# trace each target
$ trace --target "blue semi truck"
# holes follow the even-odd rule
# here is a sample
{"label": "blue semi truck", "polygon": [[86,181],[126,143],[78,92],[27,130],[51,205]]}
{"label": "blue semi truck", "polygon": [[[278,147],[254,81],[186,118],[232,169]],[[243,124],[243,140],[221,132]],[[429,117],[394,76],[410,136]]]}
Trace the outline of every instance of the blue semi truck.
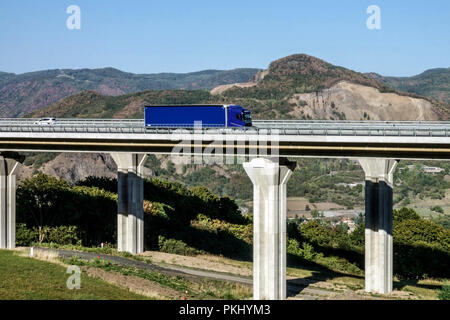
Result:
{"label": "blue semi truck", "polygon": [[166,127],[170,127],[191,128],[197,125],[204,127],[239,127],[252,126],[251,112],[239,105],[152,105],[145,107],[145,128]]}

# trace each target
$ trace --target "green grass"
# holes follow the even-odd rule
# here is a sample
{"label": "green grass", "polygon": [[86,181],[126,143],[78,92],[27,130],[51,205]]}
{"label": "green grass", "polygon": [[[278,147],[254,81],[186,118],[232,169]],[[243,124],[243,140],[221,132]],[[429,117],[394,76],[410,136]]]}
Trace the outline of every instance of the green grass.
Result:
{"label": "green grass", "polygon": [[36,247],[41,247],[55,249],[61,249],[78,251],[102,254],[122,257],[132,259],[138,261],[149,263],[153,263],[152,262],[151,258],[139,256],[140,255],[134,255],[126,251],[122,252],[117,251],[117,249],[112,247],[106,246],[102,248],[98,247],[88,247],[80,245],[72,245],[70,244],[66,245],[62,245],[54,243],[45,243],[37,244],[37,243],[33,245]]}
{"label": "green grass", "polygon": [[99,247],[88,247],[80,245],[74,245],[70,244],[64,245],[53,243],[43,243],[39,244],[35,243],[35,247],[41,247],[55,249],[62,249],[79,251],[96,253],[114,255],[128,257],[132,256],[132,255],[126,252],[118,252],[116,248],[109,247],[107,246],[103,248]]}
{"label": "green grass", "polygon": [[0,250],[0,299],[11,300],[123,300],[147,299],[146,297],[132,293],[126,290],[107,283],[102,280],[81,274],[81,288],[70,290],[66,287],[66,282],[70,274],[66,274],[66,270],[63,266],[26,257],[17,256],[13,251]]}
{"label": "green grass", "polygon": [[85,266],[89,266],[93,267],[100,268],[106,271],[111,271],[120,273],[126,276],[135,276],[152,281],[171,288],[181,292],[187,290],[189,282],[185,280],[181,277],[173,277],[167,276],[159,272],[146,271],[132,267],[128,267],[122,266],[100,259],[94,259],[89,261],[81,259],[74,255],[71,259],[61,259],[66,263],[72,265]]}

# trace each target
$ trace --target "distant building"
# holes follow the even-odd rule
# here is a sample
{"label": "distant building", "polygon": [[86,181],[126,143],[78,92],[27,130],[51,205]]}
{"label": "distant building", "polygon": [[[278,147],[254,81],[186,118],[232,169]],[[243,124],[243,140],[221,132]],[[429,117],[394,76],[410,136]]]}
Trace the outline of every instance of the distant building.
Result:
{"label": "distant building", "polygon": [[353,231],[356,227],[356,225],[354,221],[349,218],[345,217],[341,219],[341,223],[347,224],[348,228],[348,233],[354,232]]}
{"label": "distant building", "polygon": [[351,188],[353,188],[359,185],[360,185],[364,186],[364,182],[358,182],[354,183],[337,183],[336,186],[347,186]]}
{"label": "distant building", "polygon": [[423,170],[425,173],[429,173],[433,174],[443,172],[441,171],[445,171],[445,169],[438,167],[433,167],[425,166],[424,165]]}

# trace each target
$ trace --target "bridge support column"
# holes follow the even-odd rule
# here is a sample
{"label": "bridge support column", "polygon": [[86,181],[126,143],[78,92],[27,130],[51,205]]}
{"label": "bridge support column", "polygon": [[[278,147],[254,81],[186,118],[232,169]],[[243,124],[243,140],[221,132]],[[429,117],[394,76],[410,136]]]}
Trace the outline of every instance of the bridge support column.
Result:
{"label": "bridge support column", "polygon": [[365,173],[365,178],[366,182],[365,187],[365,292],[388,293],[392,292],[393,260],[392,227],[393,215],[393,173],[398,163],[398,160],[380,159],[360,159],[359,161]]}
{"label": "bridge support column", "polygon": [[14,153],[9,154],[0,154],[0,249],[15,249],[16,231],[16,172],[19,166],[19,163],[23,161],[23,157]]}
{"label": "bridge support column", "polygon": [[275,161],[264,158],[256,158],[251,161],[243,164],[245,170],[253,183],[253,222],[254,226],[253,243],[253,298],[256,300],[264,299],[279,300],[286,298],[286,184],[296,164],[285,159]]}
{"label": "bridge support column", "polygon": [[118,251],[126,251],[134,254],[144,252],[144,227],[143,204],[143,190],[142,169],[146,159],[146,155],[127,153],[112,153],[111,155],[118,167],[118,226],[117,231]]}

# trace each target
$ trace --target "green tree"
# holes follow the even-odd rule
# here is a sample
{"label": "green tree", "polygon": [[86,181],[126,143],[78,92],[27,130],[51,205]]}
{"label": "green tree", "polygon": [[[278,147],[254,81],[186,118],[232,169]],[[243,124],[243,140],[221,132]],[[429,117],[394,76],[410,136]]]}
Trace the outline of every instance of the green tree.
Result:
{"label": "green tree", "polygon": [[394,274],[401,278],[405,278],[420,279],[426,277],[448,277],[448,265],[450,265],[450,231],[439,225],[431,221],[421,218],[413,209],[403,208],[399,210],[394,210],[393,236],[394,256]]}
{"label": "green tree", "polygon": [[349,235],[351,243],[358,247],[363,247],[365,243],[365,226],[362,222],[362,224],[358,224],[356,228]]}
{"label": "green tree", "polygon": [[397,210],[393,210],[393,219],[394,223],[397,222],[401,222],[405,220],[418,220],[422,218],[412,209],[406,207],[402,207],[402,208]]}
{"label": "green tree", "polygon": [[41,173],[31,178],[25,179],[17,189],[17,200],[18,212],[21,216],[24,222],[29,225],[33,224],[38,227],[39,235],[39,244],[44,240],[46,232],[45,227],[53,226],[57,218],[57,214],[61,211],[56,208],[63,205],[66,194],[69,189],[69,185],[66,181],[59,179]]}
{"label": "green tree", "polygon": [[331,241],[331,230],[325,227],[317,220],[310,220],[300,226],[300,232],[302,239],[306,239],[310,242],[315,243],[319,245],[328,245]]}

